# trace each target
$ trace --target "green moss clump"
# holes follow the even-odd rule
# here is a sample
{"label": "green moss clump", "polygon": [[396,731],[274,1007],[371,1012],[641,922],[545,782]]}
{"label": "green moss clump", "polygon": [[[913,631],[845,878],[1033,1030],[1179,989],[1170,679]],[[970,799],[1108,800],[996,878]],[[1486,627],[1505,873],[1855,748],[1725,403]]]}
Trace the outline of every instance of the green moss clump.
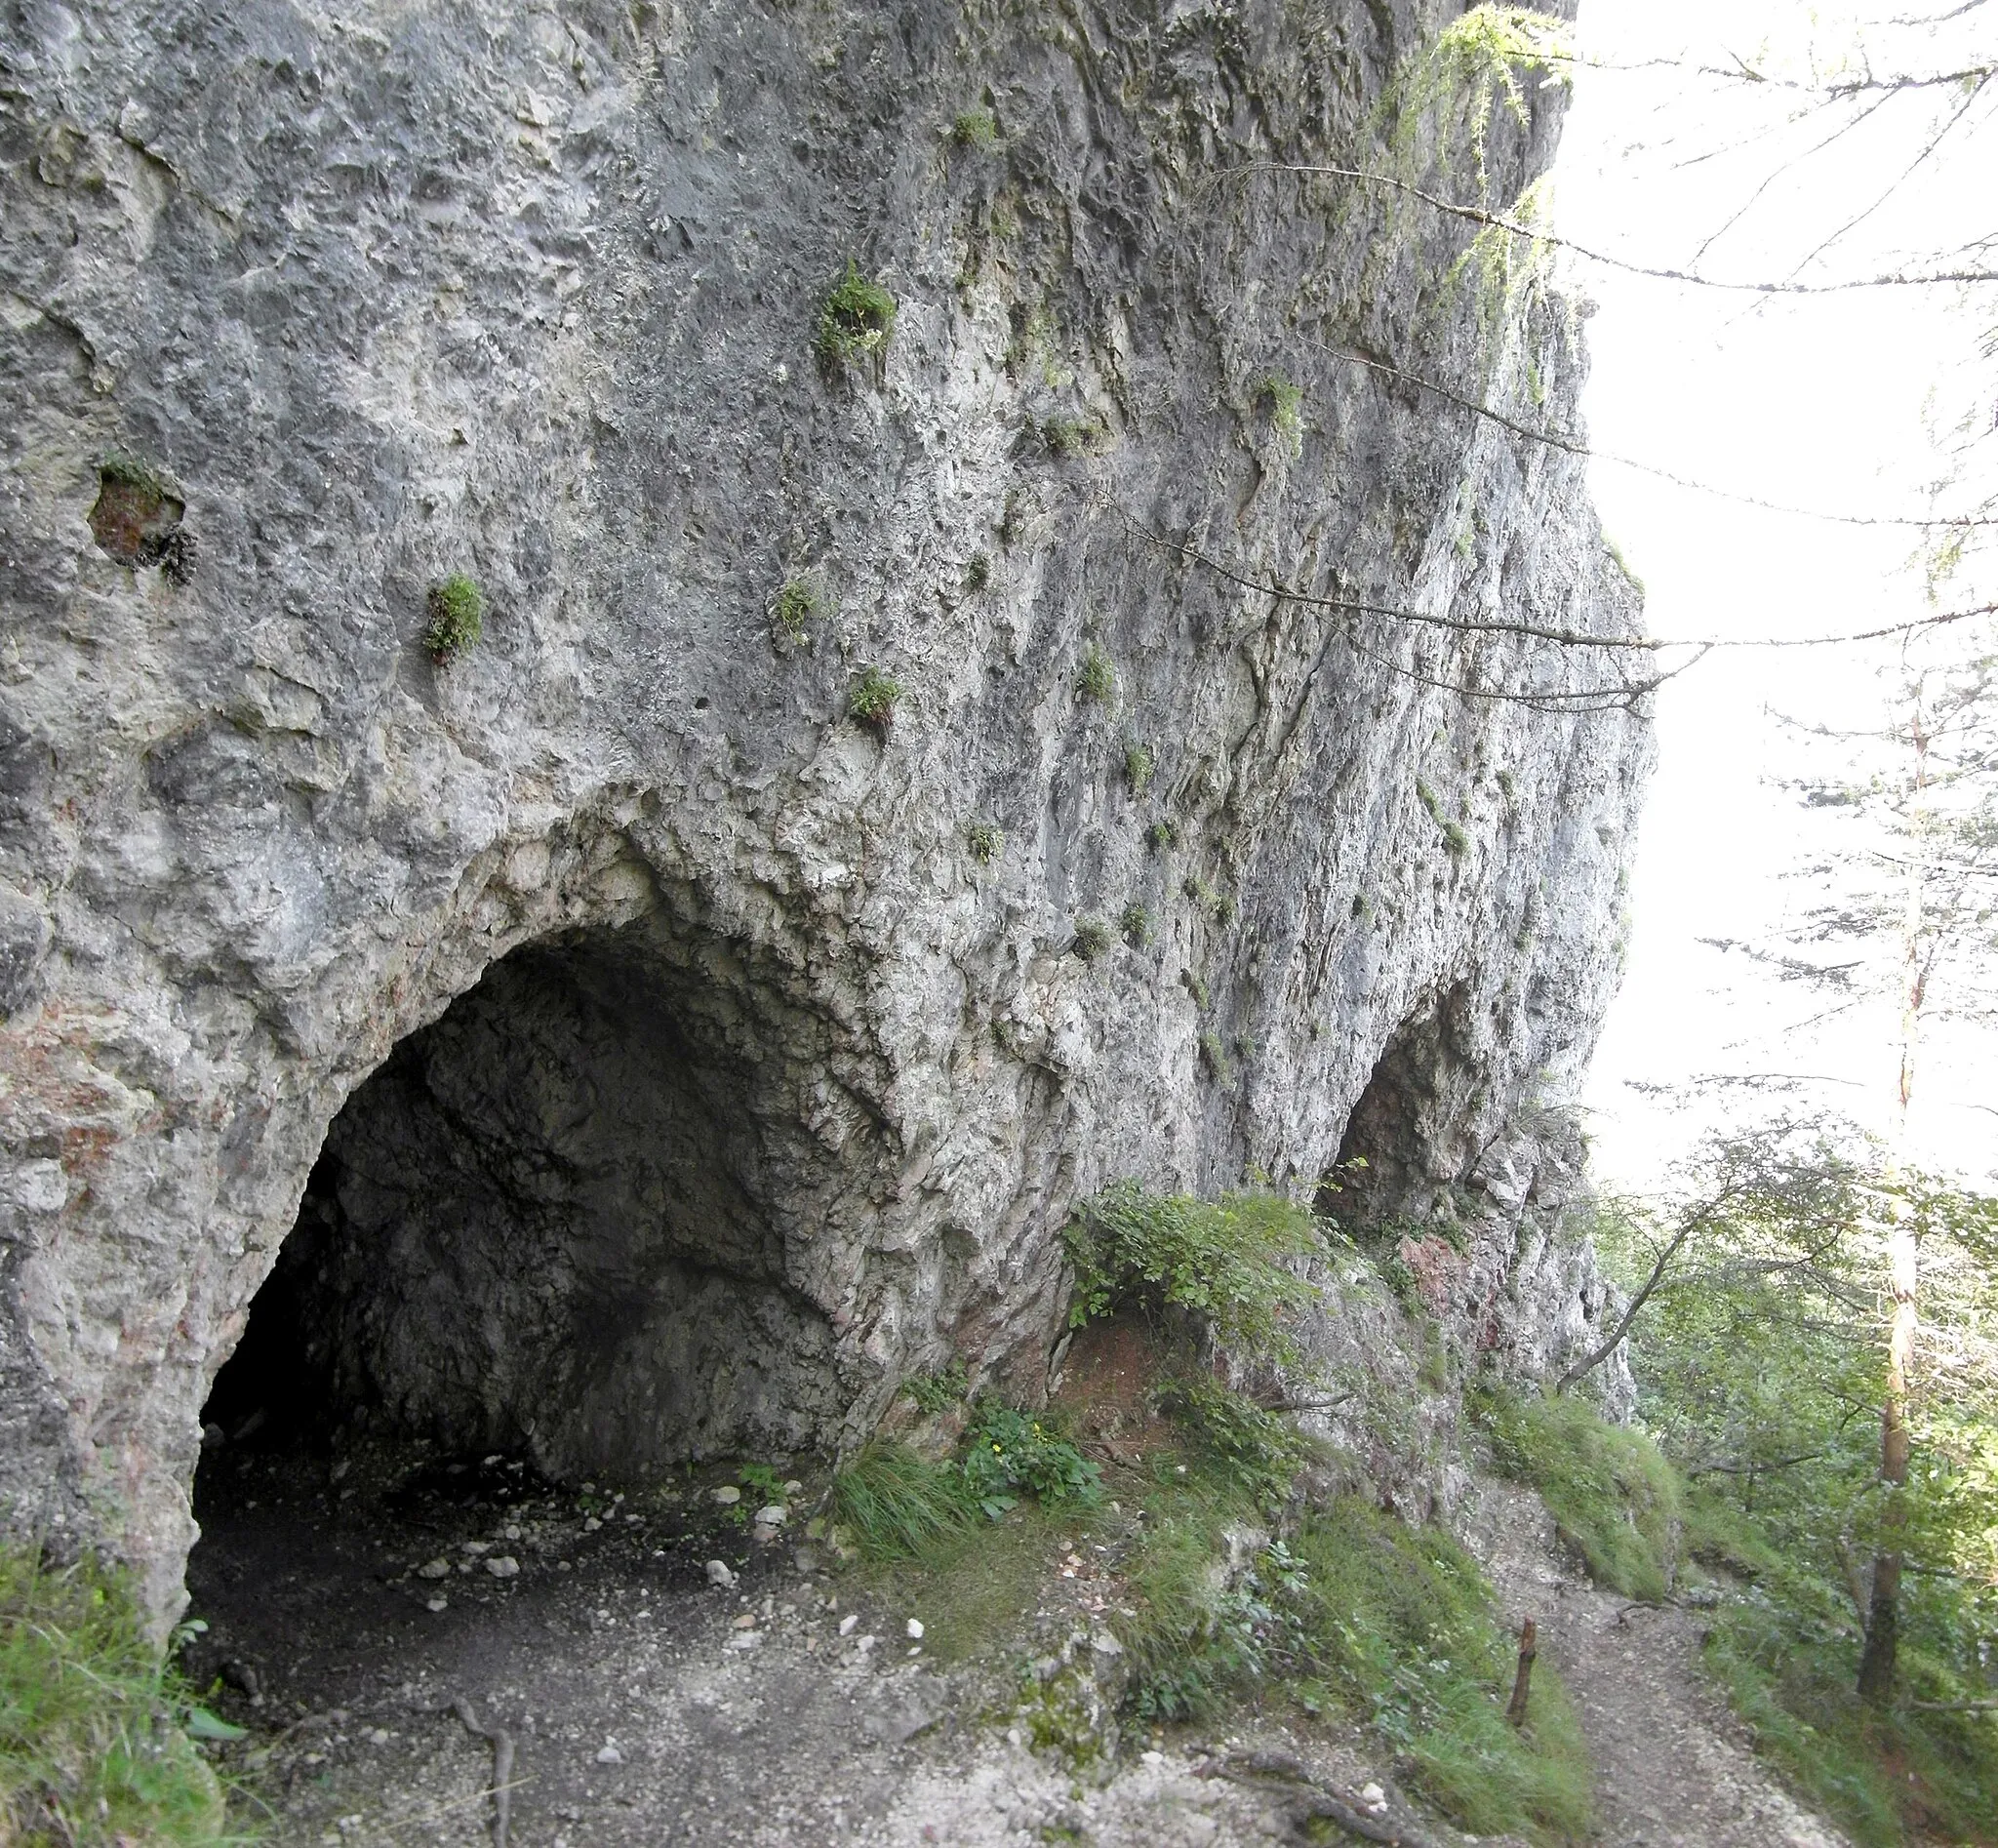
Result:
{"label": "green moss clump", "polygon": [[227,1828],[222,1788],[188,1738],[189,1729],[208,1739],[242,1736],[194,1705],[184,1684],[159,1661],[124,1577],[90,1562],[56,1571],[24,1551],[0,1552],[0,1841],[96,1848],[141,1842],[161,1848],[188,1848],[241,1839]]}
{"label": "green moss clump", "polygon": [[979,550],[967,564],[964,582],[966,591],[971,594],[982,592],[991,581],[991,564],[988,554]]}
{"label": "green moss clump", "polygon": [[1077,697],[1088,703],[1107,703],[1113,699],[1115,691],[1115,671],[1110,656],[1094,640],[1085,649],[1076,681]]}
{"label": "green moss clump", "polygon": [[1156,764],[1154,754],[1146,744],[1137,741],[1127,741],[1125,747],[1124,769],[1127,785],[1134,798],[1142,797],[1155,774]]}
{"label": "green moss clump", "polygon": [[1051,454],[1062,459],[1093,454],[1103,445],[1108,432],[1098,419],[1052,418],[1042,420],[1039,425],[1041,436]]}
{"label": "green moss clump", "polygon": [[468,652],[482,638],[485,598],[476,581],[460,572],[431,586],[426,603],[429,621],[424,633],[424,643],[437,664],[445,664]]}
{"label": "green moss clump", "polygon": [[1094,963],[1110,947],[1112,937],[1109,927],[1102,919],[1093,916],[1084,916],[1076,921],[1072,943],[1073,952],[1086,963]]}
{"label": "green moss clump", "polygon": [[979,865],[988,865],[999,857],[1003,850],[1004,839],[1003,832],[995,822],[981,820],[971,823],[966,831],[967,847],[973,858]]}
{"label": "green moss clump", "polygon": [[822,303],[815,348],[823,364],[835,368],[884,348],[892,333],[897,311],[895,299],[883,286],[861,275],[856,262],[850,259],[845,276],[832,288]]}
{"label": "green moss clump", "polygon": [[1136,948],[1143,948],[1151,942],[1155,933],[1153,920],[1147,908],[1140,903],[1135,901],[1125,907],[1120,919],[1120,928],[1126,940]]}
{"label": "green moss clump", "polygon": [[898,704],[905,691],[899,679],[874,666],[865,667],[854,685],[849,701],[849,713],[858,722],[885,735],[891,727]]}
{"label": "green moss clump", "polygon": [[1164,853],[1176,845],[1179,837],[1178,824],[1170,818],[1163,817],[1154,821],[1147,831],[1147,841],[1154,851]]}
{"label": "green moss clump", "polygon": [[988,107],[979,106],[959,112],[952,125],[950,139],[958,147],[988,152],[999,142],[999,130],[995,115]]}

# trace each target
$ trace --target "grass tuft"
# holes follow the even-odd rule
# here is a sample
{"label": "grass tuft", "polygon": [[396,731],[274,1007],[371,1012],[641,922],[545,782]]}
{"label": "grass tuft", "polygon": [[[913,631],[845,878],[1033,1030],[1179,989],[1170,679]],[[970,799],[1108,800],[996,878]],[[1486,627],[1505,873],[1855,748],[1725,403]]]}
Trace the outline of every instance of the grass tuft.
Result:
{"label": "grass tuft", "polygon": [[877,1561],[919,1558],[971,1533],[979,1519],[979,1508],[961,1472],[952,1466],[928,1463],[903,1444],[884,1443],[872,1446],[834,1478],[832,1515],[863,1558]]}
{"label": "grass tuft", "polygon": [[1481,1400],[1479,1410],[1500,1470],[1537,1488],[1565,1541],[1580,1553],[1592,1577],[1628,1597],[1657,1601],[1666,1597],[1675,1574],[1683,1513],[1682,1487],[1676,1472],[1648,1434],[1607,1424],[1585,1401],[1570,1396],[1497,1394]]}
{"label": "grass tuft", "polygon": [[0,1842],[70,1848],[116,1848],[125,1842],[182,1848],[244,1840],[227,1827],[220,1784],[187,1738],[189,1724],[213,1736],[238,1736],[198,1707],[174,1672],[160,1664],[123,1577],[89,1562],[55,1571],[27,1553],[0,1552]]}
{"label": "grass tuft", "polygon": [[869,665],[859,676],[850,694],[849,712],[855,720],[884,735],[890,730],[898,704],[905,690],[898,679],[875,666]]}
{"label": "grass tuft", "polygon": [[1098,643],[1091,642],[1085,650],[1076,682],[1076,695],[1087,703],[1107,703],[1112,700],[1115,690],[1115,671],[1110,657]]}
{"label": "grass tuft", "polygon": [[892,334],[897,311],[895,299],[883,286],[863,276],[851,259],[844,277],[831,289],[823,301],[815,345],[821,362],[831,369],[883,349]]}
{"label": "grass tuft", "polygon": [[997,824],[988,820],[978,820],[969,824],[966,830],[967,847],[973,858],[980,865],[989,865],[1002,854],[1004,843],[1003,831]]}
{"label": "grass tuft", "polygon": [[954,120],[950,134],[951,141],[961,148],[988,152],[997,145],[1000,138],[995,114],[988,107],[979,106],[962,111]]}
{"label": "grass tuft", "polygon": [[1086,915],[1076,921],[1072,942],[1073,952],[1086,964],[1093,964],[1109,948],[1113,940],[1110,926],[1099,917]]}

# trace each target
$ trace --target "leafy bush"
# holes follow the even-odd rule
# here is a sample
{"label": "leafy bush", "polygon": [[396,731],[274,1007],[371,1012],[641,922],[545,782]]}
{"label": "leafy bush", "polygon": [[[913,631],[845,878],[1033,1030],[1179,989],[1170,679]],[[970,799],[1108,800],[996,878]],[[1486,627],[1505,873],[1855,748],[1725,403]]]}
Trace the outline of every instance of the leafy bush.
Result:
{"label": "leafy bush", "polygon": [[995,1519],[1016,1506],[1021,1494],[1031,1495],[1046,1505],[1094,1506],[1100,1496],[1100,1473],[1097,1465],[1083,1458],[1077,1447],[1023,1412],[987,1400],[977,1408],[967,1438],[960,1473],[971,1495],[985,1513]]}
{"label": "leafy bush", "polygon": [[980,820],[970,824],[966,831],[967,846],[974,859],[981,865],[988,865],[998,858],[1003,849],[1004,839],[1003,831],[996,823]]}
{"label": "leafy bush", "polygon": [[930,1374],[911,1377],[903,1382],[902,1392],[925,1414],[934,1416],[964,1402],[969,1390],[968,1371],[962,1358],[954,1358],[945,1368]]}
{"label": "leafy bush", "polygon": [[423,639],[434,660],[441,665],[467,652],[481,638],[485,604],[479,585],[468,576],[456,574],[431,587],[427,596],[428,624]]}
{"label": "leafy bush", "polygon": [[816,345],[820,360],[829,367],[846,364],[883,348],[891,336],[897,312],[895,299],[883,286],[861,275],[856,263],[850,259],[845,276],[832,288],[822,303]]}
{"label": "leafy bush", "polygon": [[1130,1304],[1154,1313],[1172,1308],[1204,1317],[1226,1346],[1249,1352],[1285,1355],[1294,1346],[1283,1325],[1314,1300],[1310,1285],[1286,1267],[1286,1262],[1314,1254],[1320,1247],[1308,1211],[1272,1192],[1253,1189],[1207,1202],[1188,1195],[1153,1195],[1133,1179],[1114,1184],[1078,1211],[1063,1234],[1077,1276],[1077,1295],[1069,1317],[1074,1327]]}
{"label": "leafy bush", "polygon": [[1153,850],[1162,853],[1170,850],[1177,842],[1179,835],[1177,824],[1170,818],[1160,818],[1153,822],[1147,832],[1147,841]]}
{"label": "leafy bush", "polygon": [[1682,1485],[1677,1473],[1648,1434],[1609,1425],[1586,1403],[1572,1396],[1493,1394],[1479,1407],[1499,1469],[1538,1488],[1564,1540],[1579,1551],[1592,1577],[1629,1597],[1662,1601],[1675,1574],[1683,1508]]}
{"label": "leafy bush", "polygon": [[1150,943],[1154,934],[1153,920],[1148,910],[1141,903],[1135,901],[1126,906],[1120,917],[1120,928],[1127,941],[1136,948],[1142,948]]}
{"label": "leafy bush", "polygon": [[801,645],[809,639],[809,624],[821,613],[821,597],[813,583],[806,579],[790,579],[780,589],[773,606],[773,620],[785,638],[794,645]]}
{"label": "leafy bush", "polygon": [[1287,1501],[1297,1476],[1310,1453],[1311,1443],[1290,1422],[1209,1377],[1194,1377],[1170,1383],[1157,1392],[1157,1406],[1198,1450],[1206,1455],[1261,1507],[1274,1510]]}
{"label": "leafy bush", "polygon": [[160,1664],[124,1579],[90,1562],[55,1571],[23,1551],[0,1552],[0,1841],[71,1848],[111,1848],[133,1842],[187,1847],[242,1839],[225,1828],[224,1803],[218,1778],[189,1743],[188,1728],[208,1737],[240,1737],[194,1704],[177,1675]]}
{"label": "leafy bush", "polygon": [[1253,395],[1257,402],[1267,401],[1271,408],[1271,425],[1294,457],[1301,453],[1303,427],[1302,411],[1303,392],[1301,388],[1279,375],[1269,374],[1257,381]]}
{"label": "leafy bush", "polygon": [[896,708],[904,692],[902,684],[893,676],[870,664],[862,672],[855,684],[850,697],[849,710],[852,718],[885,735],[892,725]]}

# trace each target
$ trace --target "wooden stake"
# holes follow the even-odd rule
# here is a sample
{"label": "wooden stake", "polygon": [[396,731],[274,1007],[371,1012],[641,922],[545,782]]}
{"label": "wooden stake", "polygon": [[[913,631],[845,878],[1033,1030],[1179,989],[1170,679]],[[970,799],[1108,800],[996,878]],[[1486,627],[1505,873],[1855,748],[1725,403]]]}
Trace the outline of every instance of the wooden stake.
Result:
{"label": "wooden stake", "polygon": [[1523,1726],[1527,1716],[1532,1669],[1537,1651],[1537,1638],[1535,1621],[1528,1617],[1523,1623],[1520,1634],[1515,1682],[1506,1716],[1509,1723],[1516,1728]]}

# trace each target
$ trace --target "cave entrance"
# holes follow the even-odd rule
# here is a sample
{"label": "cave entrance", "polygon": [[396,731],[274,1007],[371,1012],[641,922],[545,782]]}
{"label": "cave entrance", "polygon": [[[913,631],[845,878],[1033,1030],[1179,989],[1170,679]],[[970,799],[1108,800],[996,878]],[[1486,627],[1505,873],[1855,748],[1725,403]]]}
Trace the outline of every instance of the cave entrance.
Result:
{"label": "cave entrance", "polygon": [[445,1452],[515,1452],[556,1481],[593,1473],[642,1479],[685,1460],[807,1447],[837,1418],[832,1331],[819,1309],[786,1282],[783,1243],[763,1197],[771,1174],[752,1024],[651,921],[544,940],[502,958],[436,1022],[409,1036],[354,1093],[333,1122],[291,1232],[204,1411],[205,1455],[226,1455],[247,1443],[330,1446],[358,1433],[424,1440]]}

